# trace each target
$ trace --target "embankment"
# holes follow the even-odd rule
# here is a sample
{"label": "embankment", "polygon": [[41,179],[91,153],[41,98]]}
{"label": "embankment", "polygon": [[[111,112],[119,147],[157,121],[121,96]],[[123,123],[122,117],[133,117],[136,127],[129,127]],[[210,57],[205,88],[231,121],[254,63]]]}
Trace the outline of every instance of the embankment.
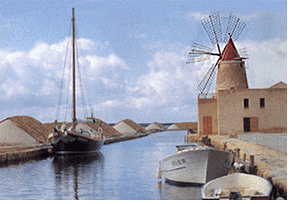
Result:
{"label": "embankment", "polygon": [[[232,138],[228,135],[207,135],[211,140],[211,144],[216,147],[220,149],[224,149],[224,144],[226,144],[227,148],[235,152],[237,148],[240,149],[240,154],[241,156],[245,154],[247,159],[252,155],[254,156],[255,164],[257,167],[257,175],[265,178],[270,180],[279,192],[283,194],[287,195],[287,154],[271,148],[259,145],[253,143],[240,140],[236,138]],[[187,142],[197,142],[201,140],[202,136],[196,135],[187,135]]]}
{"label": "embankment", "polygon": [[43,146],[29,147],[4,147],[0,149],[0,165],[3,165],[15,162],[18,162],[27,161],[31,159],[38,159],[49,156],[51,147],[50,145],[41,145]]}

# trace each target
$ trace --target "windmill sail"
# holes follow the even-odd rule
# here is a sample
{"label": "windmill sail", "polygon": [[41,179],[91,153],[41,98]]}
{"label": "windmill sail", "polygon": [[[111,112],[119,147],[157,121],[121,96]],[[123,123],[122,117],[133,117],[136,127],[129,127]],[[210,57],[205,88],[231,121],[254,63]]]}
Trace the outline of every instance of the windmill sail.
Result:
{"label": "windmill sail", "polygon": [[208,71],[201,82],[199,84],[197,87],[197,88],[200,92],[201,94],[204,93],[208,93],[212,83],[213,82],[216,71],[216,68],[213,64],[212,66]]}
{"label": "windmill sail", "polygon": [[246,24],[243,22],[233,14],[230,14],[228,24],[224,38],[224,42],[228,42],[227,41],[231,35],[232,40],[235,41],[236,41],[243,30],[245,28]]}
{"label": "windmill sail", "polygon": [[[188,58],[186,63],[193,63],[203,61],[210,58],[210,56],[218,56],[217,62],[211,66],[202,80],[198,85],[197,88],[200,92],[202,94],[208,93],[209,90],[216,74],[217,69],[218,65],[221,61],[236,60],[246,59],[240,56],[241,53],[237,51],[233,43],[233,41],[237,40],[239,36],[245,27],[246,24],[234,15],[230,14],[225,36],[222,40],[222,35],[219,12],[217,11],[208,17],[202,20],[201,22],[212,44],[217,46],[218,53],[213,52],[210,48],[204,45],[197,43],[193,43],[189,53]],[[220,47],[220,43],[224,41],[224,43],[226,39],[229,42],[225,46],[221,53]],[[246,49],[242,49],[243,53],[245,53]]]}
{"label": "windmill sail", "polygon": [[198,62],[208,60],[210,59],[210,55],[217,55],[214,53],[212,53],[213,48],[211,48],[207,46],[193,42],[193,43],[191,48],[186,62],[187,64],[190,63]]}
{"label": "windmill sail", "polygon": [[215,76],[216,72],[216,67],[218,63],[219,60],[216,60],[218,61],[214,64],[212,66],[208,71],[202,80],[197,87],[197,88],[200,92],[201,93],[208,93],[209,90],[211,86]]}
{"label": "windmill sail", "polygon": [[204,28],[207,33],[210,40],[211,40],[212,44],[217,44],[217,43],[222,41],[222,36],[220,20],[219,13],[217,10],[217,12],[211,15],[207,18],[206,18],[201,21]]}

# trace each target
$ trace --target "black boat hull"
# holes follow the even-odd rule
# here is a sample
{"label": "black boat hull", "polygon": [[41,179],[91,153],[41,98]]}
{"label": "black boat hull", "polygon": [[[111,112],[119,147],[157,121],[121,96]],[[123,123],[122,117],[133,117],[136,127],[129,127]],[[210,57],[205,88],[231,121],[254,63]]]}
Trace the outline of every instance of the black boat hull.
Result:
{"label": "black boat hull", "polygon": [[56,154],[85,153],[89,153],[97,151],[99,151],[101,147],[102,147],[104,143],[104,139],[95,139],[87,137],[84,137],[76,135],[70,134],[68,133],[65,137],[61,134],[57,135],[50,139],[51,144],[53,148],[54,153]]}

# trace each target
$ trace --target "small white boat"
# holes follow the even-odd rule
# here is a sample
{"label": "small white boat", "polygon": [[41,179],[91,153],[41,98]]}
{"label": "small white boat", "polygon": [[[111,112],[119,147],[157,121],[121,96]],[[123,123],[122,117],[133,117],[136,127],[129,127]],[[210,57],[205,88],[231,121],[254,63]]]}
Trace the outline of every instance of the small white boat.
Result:
{"label": "small white boat", "polygon": [[215,199],[220,200],[224,199],[231,200],[266,200],[270,199],[270,197],[272,190],[272,185],[268,180],[258,176],[249,174],[241,173],[236,173],[229,175],[218,178],[207,183],[201,188],[201,195],[202,199]]}
{"label": "small white boat", "polygon": [[[163,174],[166,180],[172,182],[198,184],[203,184],[211,180],[228,174],[232,162],[233,156],[231,152],[225,151],[220,150],[212,147],[195,145],[182,145],[180,146],[176,146],[177,150],[176,154],[163,158],[160,162],[159,172]],[[161,177],[161,174],[158,176]]]}

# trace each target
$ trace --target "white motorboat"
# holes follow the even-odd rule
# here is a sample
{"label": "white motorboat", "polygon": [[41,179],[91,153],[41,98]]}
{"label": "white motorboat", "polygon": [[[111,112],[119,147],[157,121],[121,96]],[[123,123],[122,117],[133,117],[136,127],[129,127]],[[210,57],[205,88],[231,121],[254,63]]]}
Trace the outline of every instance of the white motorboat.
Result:
{"label": "white motorboat", "polygon": [[228,174],[232,162],[233,156],[232,152],[220,150],[219,149],[207,146],[193,145],[179,145],[181,146],[176,146],[177,150],[176,154],[166,157],[161,160],[159,164],[160,165],[159,170],[164,176],[166,180],[174,182],[183,183],[189,183],[204,184],[209,181]]}
{"label": "white motorboat", "polygon": [[219,199],[236,200],[266,200],[270,199],[270,197],[272,190],[272,185],[268,180],[258,176],[249,174],[241,173],[235,173],[229,175],[218,178],[207,183],[201,188],[201,195],[202,199],[214,199],[221,200]]}

